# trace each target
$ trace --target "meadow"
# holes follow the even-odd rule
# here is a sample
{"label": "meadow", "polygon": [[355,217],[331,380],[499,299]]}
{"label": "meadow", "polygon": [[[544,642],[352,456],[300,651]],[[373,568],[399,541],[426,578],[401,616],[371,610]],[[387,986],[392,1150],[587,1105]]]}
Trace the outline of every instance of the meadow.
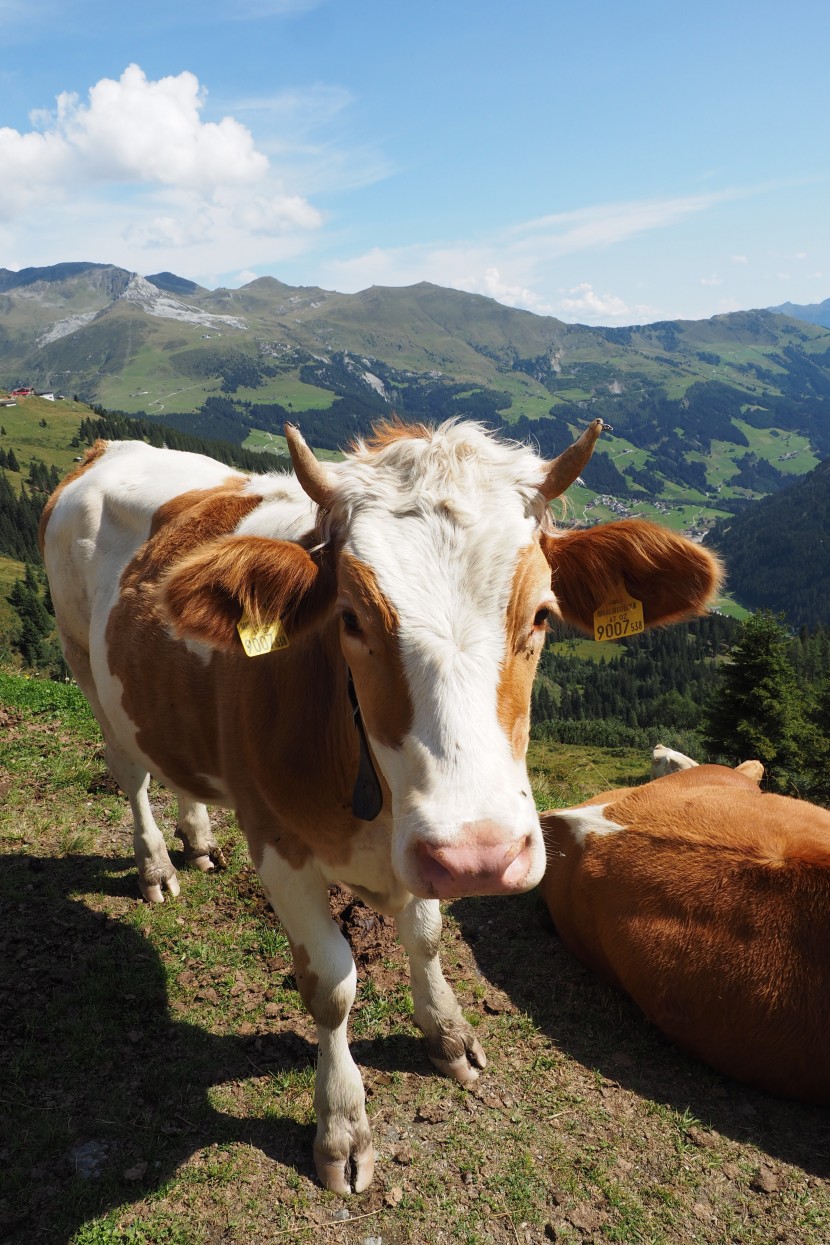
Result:
{"label": "meadow", "polygon": [[[312,1170],[314,1033],[295,988],[286,938],[264,902],[232,815],[215,818],[230,867],[213,877],[182,869],[178,901],[148,907],[138,899],[127,803],[106,773],[97,727],[75,687],[0,673],[0,870],[2,973],[0,977],[0,1163],[0,1239],[12,1245],[194,1245],[337,1242],[341,1245],[483,1245],[600,1242],[822,1245],[830,1238],[830,1123],[827,1112],[766,1097],[728,1081],[668,1045],[625,999],[593,978],[562,949],[538,896],[457,900],[446,907],[444,966],[488,1054],[488,1066],[474,1091],[465,1092],[433,1073],[412,1020],[404,957],[387,922],[339,893],[331,902],[355,950],[360,985],[351,1025],[352,1051],[363,1072],[378,1158],[375,1182],[367,1192],[347,1200],[320,1189]],[[539,806],[567,805],[606,786],[644,779],[647,758],[630,751],[532,744],[530,767]],[[169,830],[171,800],[157,787],[152,802]]]}

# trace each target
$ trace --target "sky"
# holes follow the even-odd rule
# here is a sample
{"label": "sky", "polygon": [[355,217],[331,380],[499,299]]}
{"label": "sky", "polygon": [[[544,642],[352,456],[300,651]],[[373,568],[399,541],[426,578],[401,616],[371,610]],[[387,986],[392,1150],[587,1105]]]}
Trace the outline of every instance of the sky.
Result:
{"label": "sky", "polygon": [[750,307],[821,302],[830,296],[830,114],[827,109],[830,15],[828,0],[697,0],[692,4],[648,0],[169,0],[0,0],[0,267],[12,269],[81,260],[112,263],[146,275],[167,270],[209,287],[236,287],[260,276],[343,291],[427,281],[490,296],[512,306],[585,324],[621,325],[677,318],[697,319]]}

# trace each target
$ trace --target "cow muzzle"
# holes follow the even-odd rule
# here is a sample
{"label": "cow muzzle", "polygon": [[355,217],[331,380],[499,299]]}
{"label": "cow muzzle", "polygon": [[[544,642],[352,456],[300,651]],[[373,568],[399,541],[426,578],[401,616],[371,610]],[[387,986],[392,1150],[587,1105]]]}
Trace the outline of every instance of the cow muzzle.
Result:
{"label": "cow muzzle", "polygon": [[493,822],[485,820],[465,823],[459,828],[458,843],[447,845],[436,844],[422,839],[415,846],[415,868],[423,885],[424,893],[442,900],[474,895],[496,895],[522,892],[539,883],[544,866],[544,853],[539,851],[535,836],[528,833],[515,838],[506,836],[504,828]]}

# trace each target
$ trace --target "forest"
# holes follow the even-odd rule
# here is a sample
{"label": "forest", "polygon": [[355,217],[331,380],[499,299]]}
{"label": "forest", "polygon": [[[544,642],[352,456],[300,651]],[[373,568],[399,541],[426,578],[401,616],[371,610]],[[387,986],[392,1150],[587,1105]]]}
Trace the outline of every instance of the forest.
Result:
{"label": "forest", "polygon": [[712,531],[711,542],[723,556],[729,568],[729,586],[739,599],[750,608],[765,608],[784,613],[794,626],[830,623],[830,460],[826,460],[789,487],[748,507],[733,519],[723,521]]}
{"label": "forest", "polygon": [[746,759],[760,759],[766,768],[765,785],[773,790],[830,803],[830,627],[820,626],[792,631],[780,616],[760,610],[742,623],[715,613],[607,646],[614,651],[606,659],[582,638],[564,627],[554,627],[542,657],[532,700],[532,735],[559,743],[649,750],[658,742],[678,749],[700,762],[711,761],[734,765]]}

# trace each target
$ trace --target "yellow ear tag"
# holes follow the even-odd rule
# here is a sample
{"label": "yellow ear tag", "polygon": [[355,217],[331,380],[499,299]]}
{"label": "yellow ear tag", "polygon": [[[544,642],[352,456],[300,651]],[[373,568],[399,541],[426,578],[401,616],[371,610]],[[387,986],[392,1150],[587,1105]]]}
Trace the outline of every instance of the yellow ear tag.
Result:
{"label": "yellow ear tag", "polygon": [[633,598],[621,580],[610,589],[606,599],[594,613],[594,638],[598,641],[616,640],[644,632],[643,606],[642,602]]}
{"label": "yellow ear tag", "polygon": [[237,628],[244,650],[248,657],[260,656],[288,646],[289,641],[280,619],[258,626],[252,623],[247,614],[245,611],[237,624]]}

